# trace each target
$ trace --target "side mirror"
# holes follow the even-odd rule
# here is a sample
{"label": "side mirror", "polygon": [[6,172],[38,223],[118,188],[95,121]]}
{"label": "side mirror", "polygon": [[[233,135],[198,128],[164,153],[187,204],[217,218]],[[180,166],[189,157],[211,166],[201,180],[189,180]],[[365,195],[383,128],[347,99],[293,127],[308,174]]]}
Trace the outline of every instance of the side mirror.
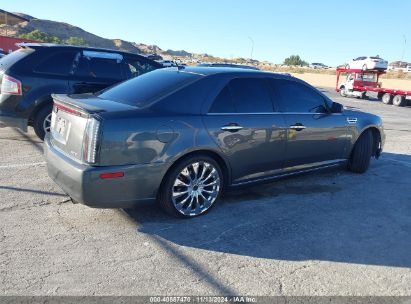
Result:
{"label": "side mirror", "polygon": [[343,111],[343,105],[335,102],[334,101],[331,107],[331,112],[334,113],[342,113]]}

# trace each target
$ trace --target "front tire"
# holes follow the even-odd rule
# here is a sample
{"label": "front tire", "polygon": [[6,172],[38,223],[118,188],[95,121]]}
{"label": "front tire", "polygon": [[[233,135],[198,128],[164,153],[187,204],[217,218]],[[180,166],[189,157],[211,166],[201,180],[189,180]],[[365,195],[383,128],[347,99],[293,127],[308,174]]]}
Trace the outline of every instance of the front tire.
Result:
{"label": "front tire", "polygon": [[349,160],[348,167],[349,170],[356,173],[365,173],[369,166],[372,155],[373,137],[371,130],[365,130],[361,135],[357,141],[354,147]]}
{"label": "front tire", "polygon": [[42,108],[36,113],[36,114],[33,121],[33,127],[36,134],[41,140],[44,140],[45,135],[50,131],[51,117],[52,109],[50,106],[46,106]]}
{"label": "front tire", "polygon": [[159,192],[158,201],[163,210],[172,216],[186,218],[190,218],[205,214],[214,206],[222,191],[223,187],[223,175],[220,167],[214,159],[205,155],[194,155],[183,160],[172,167],[165,177]]}
{"label": "front tire", "polygon": [[345,97],[347,97],[347,94],[346,89],[344,86],[340,88],[340,96]]}

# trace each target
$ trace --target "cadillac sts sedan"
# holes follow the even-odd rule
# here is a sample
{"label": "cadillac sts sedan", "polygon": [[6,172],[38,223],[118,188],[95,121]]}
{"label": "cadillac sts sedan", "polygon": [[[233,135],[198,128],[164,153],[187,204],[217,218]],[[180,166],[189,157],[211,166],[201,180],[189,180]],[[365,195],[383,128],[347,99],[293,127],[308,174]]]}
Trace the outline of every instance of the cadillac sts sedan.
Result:
{"label": "cadillac sts sedan", "polygon": [[385,139],[381,120],[378,116],[346,109],[306,83],[291,76],[245,69],[196,67],[192,68],[172,68],[153,71],[95,94],[71,95],[55,95],[50,133],[45,142],[45,152],[49,176],[75,201],[92,207],[111,208],[127,208],[146,201],[157,201],[166,212],[177,217],[193,217],[204,214],[214,206],[225,189],[330,167],[342,166],[356,173],[364,173],[368,168],[372,157],[378,158],[381,153]]}

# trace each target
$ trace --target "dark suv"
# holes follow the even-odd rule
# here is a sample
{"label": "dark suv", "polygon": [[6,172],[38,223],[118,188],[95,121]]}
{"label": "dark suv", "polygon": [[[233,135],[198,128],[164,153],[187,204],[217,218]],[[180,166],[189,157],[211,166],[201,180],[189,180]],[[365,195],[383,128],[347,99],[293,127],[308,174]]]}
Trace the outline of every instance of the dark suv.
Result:
{"label": "dark suv", "polygon": [[26,131],[28,126],[32,126],[39,138],[43,139],[50,126],[52,103],[51,93],[75,94],[80,93],[94,93],[121,81],[135,77],[161,67],[162,65],[143,56],[118,51],[74,46],[43,44],[22,44],[19,49],[0,60],[0,125],[16,127]]}

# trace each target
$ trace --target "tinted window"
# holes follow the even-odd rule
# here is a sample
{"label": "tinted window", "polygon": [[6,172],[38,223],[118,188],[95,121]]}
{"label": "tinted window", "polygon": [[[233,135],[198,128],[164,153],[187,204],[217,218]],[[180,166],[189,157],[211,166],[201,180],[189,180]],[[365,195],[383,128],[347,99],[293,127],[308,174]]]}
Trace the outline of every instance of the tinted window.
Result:
{"label": "tinted window", "polygon": [[148,73],[147,73],[139,77],[133,78],[125,82],[119,84],[102,92],[99,97],[110,100],[135,106],[140,107],[144,107],[148,105],[152,102],[161,97],[171,93],[183,86],[201,78],[203,76],[181,72],[159,69]]}
{"label": "tinted window", "polygon": [[259,79],[251,79],[239,78],[231,81],[229,85],[231,94],[234,102],[235,107],[238,113],[250,113],[269,112],[273,112],[272,102],[266,86],[263,80]]}
{"label": "tinted window", "polygon": [[74,75],[81,77],[106,79],[115,80],[119,81],[125,79],[122,69],[124,62],[121,60],[109,58],[92,57],[79,55],[76,58],[74,62],[75,67],[74,71]]}
{"label": "tinted window", "polygon": [[13,52],[5,56],[0,59],[0,70],[5,70],[24,58],[30,54],[34,52],[34,50],[32,49],[20,49],[18,50]]}
{"label": "tinted window", "polygon": [[219,94],[216,98],[211,107],[209,111],[211,113],[234,113],[237,111],[236,110],[233,103],[229,88],[227,85]]}
{"label": "tinted window", "polygon": [[275,98],[275,102],[279,108],[280,112],[317,113],[323,113],[325,110],[324,106],[325,102],[324,98],[317,92],[309,87],[303,84],[297,82],[286,80],[270,80],[271,87],[273,88]]}
{"label": "tinted window", "polygon": [[36,67],[34,69],[35,72],[42,73],[53,74],[64,75],[68,75],[72,70],[73,66],[73,62],[76,52],[70,51],[63,52],[59,52],[51,55],[42,62]]}
{"label": "tinted window", "polygon": [[130,78],[136,77],[154,70],[158,68],[157,67],[144,60],[138,60],[126,59],[126,63],[127,77]]}

